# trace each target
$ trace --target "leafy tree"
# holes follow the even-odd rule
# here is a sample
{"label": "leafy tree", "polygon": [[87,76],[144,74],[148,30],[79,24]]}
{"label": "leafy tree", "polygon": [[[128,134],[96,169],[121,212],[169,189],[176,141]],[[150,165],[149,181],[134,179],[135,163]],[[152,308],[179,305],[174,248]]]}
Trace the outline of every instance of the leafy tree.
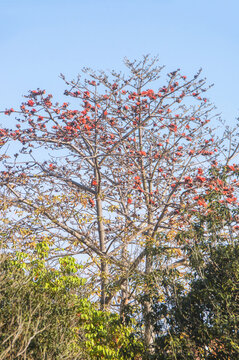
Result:
{"label": "leafy tree", "polygon": [[[167,335],[158,337],[158,352],[157,359],[208,359],[212,360],[221,359],[236,359],[239,352],[238,331],[239,319],[238,296],[238,281],[239,267],[238,260],[239,244],[235,245],[222,245],[211,250],[210,256],[204,267],[203,272],[197,269],[196,274],[197,276],[191,284],[190,291],[186,294],[178,295],[176,300],[170,304],[173,305],[168,314],[165,307],[161,307],[157,315],[159,318],[166,314],[170,325],[167,331]],[[179,292],[179,287],[174,285]]]}
{"label": "leafy tree", "polygon": [[45,242],[37,245],[37,256],[31,259],[22,253],[7,255],[2,254],[0,264],[0,359],[28,359],[32,360],[43,359],[80,359],[84,360],[91,359],[113,359],[136,358],[142,346],[134,336],[132,327],[123,326],[120,322],[119,316],[115,314],[103,313],[95,308],[86,297],[84,281],[78,274],[79,266],[72,257],[65,257],[60,259],[57,268],[49,268],[46,264],[45,257],[49,248]]}
{"label": "leafy tree", "polygon": [[[196,213],[194,221],[189,232],[178,235],[185,240],[189,238],[194,239],[194,248],[186,246],[186,250],[189,254],[188,272],[183,281],[180,277],[180,272],[175,269],[167,272],[168,280],[165,289],[165,300],[160,304],[155,302],[154,324],[157,335],[157,343],[158,359],[233,359],[237,358],[239,351],[238,333],[239,317],[238,297],[239,285],[239,267],[238,254],[239,250],[238,235],[238,206],[222,200],[220,193],[211,188],[206,196],[209,201],[209,206],[205,214]],[[223,182],[222,192],[230,188],[225,185],[228,178],[228,172],[225,167],[219,175]]]}
{"label": "leafy tree", "polygon": [[[83,329],[80,329],[78,325],[79,321],[76,315],[81,307],[85,300],[81,296],[84,281],[76,274],[77,265],[72,258],[63,258],[60,262],[60,269],[47,269],[44,258],[36,258],[29,262],[25,255],[20,253],[15,256],[8,255],[1,255],[0,274],[1,278],[0,293],[0,359],[86,359],[87,355],[83,350],[80,343],[80,336],[84,336]],[[47,247],[41,243],[38,247],[40,254],[43,255]],[[79,297],[70,292],[79,292]]]}
{"label": "leafy tree", "polygon": [[[206,88],[205,80],[200,78],[200,71],[190,80],[178,70],[169,73],[161,86],[159,82],[163,68],[157,64],[157,60],[147,56],[138,62],[125,61],[128,73],[124,75],[114,71],[110,74],[84,69],[85,80],[69,81],[62,75],[67,87],[65,94],[73,102],[54,103],[52,95],[40,89],[30,91],[19,110],[7,109],[5,115],[15,115],[16,124],[11,128],[0,129],[1,141],[5,152],[7,142],[9,149],[3,156],[3,168],[1,175],[2,228],[6,235],[6,246],[22,247],[34,251],[35,245],[47,240],[50,245],[51,256],[77,255],[84,254],[88,257],[84,272],[91,279],[95,297],[99,297],[102,311],[116,305],[125,319],[125,305],[135,304],[143,323],[145,346],[151,348],[155,336],[150,318],[153,297],[152,288],[153,280],[158,277],[161,259],[164,267],[170,267],[173,262],[179,265],[186,261],[187,253],[183,244],[177,236],[178,230],[187,231],[193,218],[185,210],[191,209],[204,213],[209,203],[203,196],[205,190],[213,181],[209,173],[209,164],[216,164],[217,151],[223,149],[223,145],[217,141],[208,125],[213,107],[205,96]],[[239,149],[232,142],[231,151],[227,157],[227,166]],[[235,204],[236,198],[232,191],[223,197]],[[12,141],[19,150],[13,155],[11,151]],[[152,89],[154,81],[158,89]]]}

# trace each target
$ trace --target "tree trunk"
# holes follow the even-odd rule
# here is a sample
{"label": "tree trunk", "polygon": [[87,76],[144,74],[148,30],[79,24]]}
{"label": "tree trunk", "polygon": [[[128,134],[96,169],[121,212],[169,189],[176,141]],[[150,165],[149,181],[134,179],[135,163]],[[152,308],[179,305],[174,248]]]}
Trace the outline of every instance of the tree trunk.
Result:
{"label": "tree trunk", "polygon": [[[147,350],[149,353],[153,353],[154,333],[153,327],[151,319],[152,305],[152,300],[150,290],[147,284],[147,287],[145,291],[143,305],[143,315],[145,328],[144,331],[144,338],[145,346]],[[146,278],[149,276],[152,270],[152,263],[153,265],[152,255],[149,253],[146,254],[146,259],[145,272]],[[148,278],[147,281],[148,283]]]}
{"label": "tree trunk", "polygon": [[[96,201],[97,211],[98,232],[99,236],[100,249],[102,253],[106,253],[105,236],[105,231],[103,222],[102,201],[99,193],[98,192]],[[105,258],[101,258],[101,270],[100,268],[101,273],[100,277],[101,283],[101,296],[100,300],[101,306],[101,310],[105,310],[106,304],[106,292],[108,277],[108,268],[107,263]]]}

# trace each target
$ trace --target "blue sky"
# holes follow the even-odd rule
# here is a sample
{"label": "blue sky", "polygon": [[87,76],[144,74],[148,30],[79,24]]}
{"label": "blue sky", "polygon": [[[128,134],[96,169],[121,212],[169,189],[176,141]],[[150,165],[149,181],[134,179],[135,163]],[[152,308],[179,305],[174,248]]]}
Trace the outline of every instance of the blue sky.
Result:
{"label": "blue sky", "polygon": [[64,91],[64,86],[58,75],[63,72],[70,79],[76,77],[82,67],[89,66],[95,69],[123,69],[122,59],[126,56],[131,59],[138,59],[144,54],[159,55],[160,63],[169,71],[180,68],[185,75],[192,75],[201,67],[208,82],[216,85],[209,91],[209,97],[215,104],[228,124],[235,124],[235,120],[239,115],[239,25],[238,21],[239,7],[239,0],[149,0],[145,1],[139,0],[43,0],[39,1],[31,0],[0,0],[0,42],[1,46],[0,69],[0,108],[16,107],[22,100],[22,95],[27,93],[28,89],[43,88],[57,96]]}

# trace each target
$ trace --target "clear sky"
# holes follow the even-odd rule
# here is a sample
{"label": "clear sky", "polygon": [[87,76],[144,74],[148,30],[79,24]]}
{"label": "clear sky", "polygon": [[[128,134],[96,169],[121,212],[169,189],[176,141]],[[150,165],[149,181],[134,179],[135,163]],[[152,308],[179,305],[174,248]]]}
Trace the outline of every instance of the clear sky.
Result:
{"label": "clear sky", "polygon": [[144,54],[159,55],[161,64],[166,66],[167,72],[180,68],[185,75],[192,75],[201,67],[208,82],[216,85],[209,91],[209,97],[215,104],[228,124],[235,124],[235,120],[239,115],[239,24],[238,20],[239,8],[239,0],[105,0],[0,0],[0,108],[16,107],[22,100],[22,95],[27,93],[28,89],[43,88],[54,95],[63,92],[64,86],[58,75],[63,72],[69,79],[76,77],[82,67],[89,66],[95,69],[123,69],[122,59],[126,56],[131,59],[139,59]]}

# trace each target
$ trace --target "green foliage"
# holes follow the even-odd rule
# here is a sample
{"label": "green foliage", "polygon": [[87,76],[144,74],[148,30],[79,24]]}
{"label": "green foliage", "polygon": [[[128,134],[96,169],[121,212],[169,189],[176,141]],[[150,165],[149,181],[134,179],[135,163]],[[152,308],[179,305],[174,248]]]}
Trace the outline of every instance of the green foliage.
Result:
{"label": "green foliage", "polygon": [[48,246],[43,243],[36,246],[37,255],[31,258],[23,253],[18,253],[6,256],[2,255],[0,263],[0,359],[69,359],[115,359],[134,358],[134,354],[139,351],[140,347],[133,335],[133,328],[122,325],[118,315],[99,311],[87,298],[85,280],[81,278],[79,271],[81,267],[77,264],[74,258],[68,256],[60,259],[55,268],[47,266],[46,258]]}
{"label": "green foliage", "polygon": [[[84,280],[76,274],[77,266],[73,259],[66,258],[64,265],[60,264],[60,269],[48,268],[42,255],[42,246],[36,257],[31,259],[20,253],[10,256],[3,257],[0,266],[1,281],[0,290],[0,359],[14,358],[25,359],[87,359],[79,340],[83,335],[83,331],[79,328],[76,314],[81,306],[83,286]],[[71,263],[71,273],[68,268],[69,262]]]}
{"label": "green foliage", "polygon": [[[178,291],[177,296],[173,295],[171,298],[171,303],[166,306],[162,306],[158,312],[158,316],[163,315],[167,318],[167,325],[161,326],[161,334],[158,339],[158,347],[162,355],[159,359],[205,359],[209,360],[224,359],[236,359],[239,352],[238,330],[239,320],[239,308],[238,304],[239,282],[239,243],[232,245],[222,245],[211,249],[210,254],[203,267],[199,266],[195,267],[195,278],[190,285],[190,291],[186,294]],[[164,336],[162,330],[166,330]]]}
{"label": "green foliage", "polygon": [[123,325],[120,320],[120,318],[117,314],[113,314],[109,312],[104,312],[94,309],[86,303],[86,306],[83,310],[83,314],[79,314],[82,322],[81,323],[85,331],[85,346],[90,356],[90,359],[108,359],[112,360],[135,359],[140,359],[139,355],[142,351],[143,347],[141,341],[135,337],[133,327]]}

